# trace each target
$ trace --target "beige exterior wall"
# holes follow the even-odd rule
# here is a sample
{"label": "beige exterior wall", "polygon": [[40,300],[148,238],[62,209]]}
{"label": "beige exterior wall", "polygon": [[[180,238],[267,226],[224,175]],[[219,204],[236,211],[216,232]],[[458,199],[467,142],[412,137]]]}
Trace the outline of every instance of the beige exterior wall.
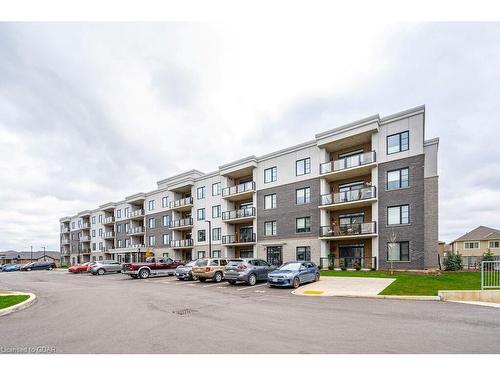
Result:
{"label": "beige exterior wall", "polygon": [[[453,252],[455,253],[459,253],[463,256],[481,256],[485,253],[490,249],[492,254],[500,256],[500,248],[489,248],[489,242],[500,241],[500,239],[492,239],[488,240],[475,241],[473,240],[465,241],[457,241],[452,244]],[[465,249],[464,242],[479,242],[479,248],[475,249]]]}

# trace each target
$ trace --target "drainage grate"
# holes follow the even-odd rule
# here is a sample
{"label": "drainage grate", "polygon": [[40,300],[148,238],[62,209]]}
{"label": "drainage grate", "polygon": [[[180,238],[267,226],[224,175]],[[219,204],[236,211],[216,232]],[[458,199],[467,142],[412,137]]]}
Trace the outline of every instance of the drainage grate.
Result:
{"label": "drainage grate", "polygon": [[184,308],[186,309],[173,310],[172,313],[182,316],[186,316],[191,314],[195,312],[197,312],[197,310],[189,308]]}

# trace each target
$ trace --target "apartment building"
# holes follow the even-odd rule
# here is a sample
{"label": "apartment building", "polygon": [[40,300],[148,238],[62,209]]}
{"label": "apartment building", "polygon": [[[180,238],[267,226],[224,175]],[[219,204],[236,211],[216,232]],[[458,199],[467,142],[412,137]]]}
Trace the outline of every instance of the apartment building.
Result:
{"label": "apartment building", "polygon": [[237,257],[260,257],[275,265],[292,260],[311,260],[325,267],[341,267],[388,268],[390,261],[396,269],[420,269],[437,267],[438,232],[438,180],[437,167],[438,139],[425,140],[425,107],[421,106],[385,117],[377,115],[335,128],[316,135],[313,140],[259,157],[251,156],[218,167],[216,171],[209,173],[193,170],[158,181],[155,191],[136,194],[118,202],[111,202],[94,209],[61,219],[61,249],[63,260],[70,263],[99,259],[116,259],[129,262],[144,258],[146,253],[186,260],[210,256]]}

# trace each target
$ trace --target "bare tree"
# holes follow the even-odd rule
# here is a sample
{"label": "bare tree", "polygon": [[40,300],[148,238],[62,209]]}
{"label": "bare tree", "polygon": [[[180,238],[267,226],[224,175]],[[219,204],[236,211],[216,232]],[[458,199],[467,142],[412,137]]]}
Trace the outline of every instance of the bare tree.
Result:
{"label": "bare tree", "polygon": [[398,235],[395,232],[393,227],[388,237],[387,256],[390,262],[390,273],[392,276],[393,272],[393,259],[390,255],[389,250],[389,244],[391,244],[396,243],[398,239]]}

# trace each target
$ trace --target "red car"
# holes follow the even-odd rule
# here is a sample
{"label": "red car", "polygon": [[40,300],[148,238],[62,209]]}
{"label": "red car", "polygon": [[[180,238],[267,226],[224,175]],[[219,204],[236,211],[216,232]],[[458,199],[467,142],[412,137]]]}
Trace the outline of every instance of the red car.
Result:
{"label": "red car", "polygon": [[175,274],[175,269],[180,265],[184,265],[184,262],[175,261],[169,258],[164,258],[156,259],[153,257],[148,257],[144,263],[136,263],[124,264],[122,269],[122,273],[126,274],[133,278],[138,278],[145,279],[151,276],[169,276]]}
{"label": "red car", "polygon": [[87,272],[89,264],[88,261],[87,263],[79,264],[73,266],[68,269],[69,272],[74,273],[80,273]]}

